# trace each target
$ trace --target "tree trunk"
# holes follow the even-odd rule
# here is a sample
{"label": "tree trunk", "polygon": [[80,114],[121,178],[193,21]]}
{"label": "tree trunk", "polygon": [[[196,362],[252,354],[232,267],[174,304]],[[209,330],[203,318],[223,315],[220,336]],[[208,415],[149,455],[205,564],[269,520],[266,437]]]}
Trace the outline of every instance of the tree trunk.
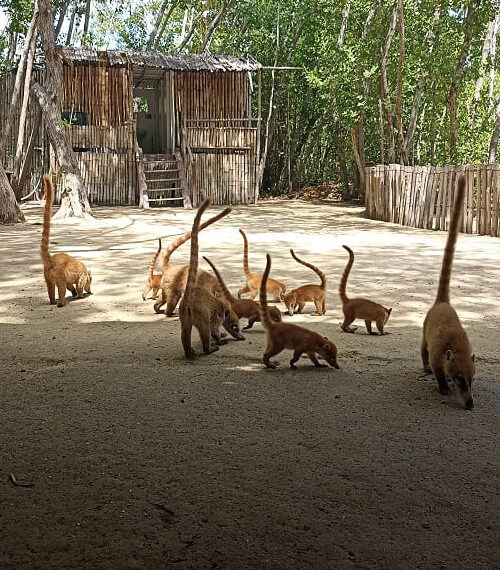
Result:
{"label": "tree trunk", "polygon": [[494,25],[491,44],[490,49],[490,62],[491,60],[490,69],[489,94],[489,110],[492,110],[493,106],[493,98],[494,88],[496,73],[495,67],[496,47],[496,40],[498,31],[500,24],[500,15],[497,15],[494,21]]}
{"label": "tree trunk", "polygon": [[364,156],[361,155],[359,151],[361,145],[358,139],[358,129],[353,128],[351,131],[351,137],[352,147],[357,166],[357,168],[359,175],[359,189],[361,200],[364,202],[366,183],[365,178],[365,165]]}
{"label": "tree trunk", "polygon": [[205,35],[197,52],[201,54],[205,52],[210,43],[214,33],[221,19],[225,13],[232,1],[233,0],[224,0],[223,4],[211,23]]}
{"label": "tree trunk", "polygon": [[73,32],[75,21],[77,10],[77,0],[73,0],[72,11],[68,29],[66,40],[66,44],[67,46],[71,44]]}
{"label": "tree trunk", "polygon": [[19,187],[21,195],[23,194],[31,171],[31,166],[34,148],[41,122],[41,109],[38,107],[33,123],[29,141],[26,149],[19,176],[18,189]]}
{"label": "tree trunk", "polygon": [[62,27],[66,14],[68,8],[71,0],[65,0],[60,9],[59,15],[57,23],[55,30],[55,34],[56,42]]}
{"label": "tree trunk", "polygon": [[5,120],[5,124],[0,139],[0,163],[4,158],[7,141],[11,130],[15,115],[19,106],[19,100],[21,92],[21,87],[27,63],[29,51],[32,44],[33,38],[36,34],[38,22],[38,4],[36,1],[34,8],[34,14],[28,30],[23,51],[19,63],[17,71],[15,83],[11,99],[11,103]]}
{"label": "tree trunk", "polygon": [[91,8],[91,0],[86,0],[86,4],[84,21],[83,36],[83,45],[87,44],[89,43],[88,38],[88,32],[90,20]]}
{"label": "tree trunk", "polygon": [[457,161],[458,127],[457,122],[457,105],[458,87],[462,78],[466,61],[470,49],[473,33],[473,26],[477,0],[471,0],[468,6],[465,21],[465,30],[464,39],[454,76],[451,82],[448,100],[448,109],[450,129],[449,158],[451,164],[455,164]]}
{"label": "tree trunk", "polygon": [[5,224],[24,223],[26,220],[17,202],[13,191],[8,180],[3,167],[0,162],[0,223]]}
{"label": "tree trunk", "polygon": [[167,14],[165,14],[170,0],[164,0],[158,11],[157,17],[154,25],[149,37],[147,44],[146,49],[149,50],[158,45],[158,40],[161,36],[163,32],[173,10],[176,4],[175,2],[172,2]]}
{"label": "tree trunk", "polygon": [[304,171],[306,162],[310,156],[319,139],[324,126],[328,117],[331,112],[330,108],[326,108],[316,123],[316,125],[313,134],[309,139],[302,152],[293,176],[292,183],[293,190],[297,190],[301,181],[302,175]]}
{"label": "tree trunk", "polygon": [[192,37],[196,29],[196,26],[201,17],[201,13],[193,17],[190,28],[187,34],[178,46],[179,47],[175,48],[174,53],[178,53],[188,44]]}
{"label": "tree trunk", "polygon": [[338,119],[335,124],[335,130],[337,153],[339,164],[340,175],[342,182],[343,187],[342,194],[342,200],[346,202],[351,201],[351,194],[349,184],[349,180],[346,160],[344,147],[345,141],[345,137],[342,136],[341,129],[341,125]]}
{"label": "tree trunk", "polygon": [[401,162],[406,165],[408,164],[408,154],[403,131],[402,118],[402,101],[403,77],[405,50],[405,32],[403,6],[403,0],[398,0],[397,3],[399,42],[399,53],[397,73],[397,84],[396,103],[395,110],[397,130],[398,140],[398,149]]}
{"label": "tree trunk", "polygon": [[496,163],[497,156],[497,152],[498,144],[500,136],[500,97],[499,97],[496,115],[494,126],[492,134],[490,141],[489,148],[488,160],[490,164]]}
{"label": "tree trunk", "polygon": [[52,8],[50,0],[39,0],[39,28],[45,60],[46,71],[44,87],[36,83],[32,87],[33,93],[37,96],[42,112],[47,133],[51,144],[55,152],[64,183],[62,195],[61,207],[53,219],[72,216],[82,218],[86,218],[92,215],[87,193],[83,180],[79,171],[77,160],[64,130],[60,114],[59,104],[62,79],[62,65],[55,48]]}
{"label": "tree trunk", "polygon": [[343,45],[349,17],[351,4],[351,0],[347,0],[342,16],[342,22],[337,41],[337,43],[339,46]]}

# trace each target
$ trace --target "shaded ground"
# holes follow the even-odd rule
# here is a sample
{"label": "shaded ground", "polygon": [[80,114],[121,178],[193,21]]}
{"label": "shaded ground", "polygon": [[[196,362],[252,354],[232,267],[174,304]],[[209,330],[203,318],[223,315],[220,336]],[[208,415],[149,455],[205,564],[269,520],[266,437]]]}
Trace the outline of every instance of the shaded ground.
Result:
{"label": "shaded ground", "polygon": [[[168,241],[188,228],[194,214],[178,210],[96,209],[98,221],[93,227],[58,225],[52,229],[52,250],[75,254],[94,271],[94,295],[59,308],[49,306],[39,256],[41,208],[26,206],[28,226],[0,227],[1,416],[0,421],[0,565],[1,569],[192,568],[258,569],[321,568],[500,568],[500,386],[499,377],[500,239],[460,235],[452,281],[452,299],[475,347],[478,374],[474,389],[476,409],[466,413],[455,396],[441,397],[434,380],[422,374],[419,353],[421,322],[435,294],[445,234],[370,221],[363,217],[362,208],[284,201],[242,207],[200,236],[202,251],[219,267],[233,291],[243,285],[240,226],[248,230],[251,269],[262,272],[266,250],[273,255],[273,275],[293,287],[317,278],[290,258],[288,248],[321,267],[330,278],[327,316],[293,316],[293,320],[328,335],[338,346],[341,370],[315,369],[304,359],[296,371],[288,369],[289,352],[277,356],[282,365],[275,371],[264,370],[260,362],[266,341],[260,324],[247,334],[247,342],[231,342],[216,354],[186,363],[181,352],[178,319],[153,314],[152,302],[140,300],[145,273],[160,235]],[[347,291],[368,296],[394,308],[385,337],[369,337],[361,325],[354,336],[340,332],[341,311],[336,287],[348,257],[340,245],[347,243],[358,253]],[[174,259],[186,261],[190,251],[185,245]],[[31,486],[14,486],[9,474]]]}

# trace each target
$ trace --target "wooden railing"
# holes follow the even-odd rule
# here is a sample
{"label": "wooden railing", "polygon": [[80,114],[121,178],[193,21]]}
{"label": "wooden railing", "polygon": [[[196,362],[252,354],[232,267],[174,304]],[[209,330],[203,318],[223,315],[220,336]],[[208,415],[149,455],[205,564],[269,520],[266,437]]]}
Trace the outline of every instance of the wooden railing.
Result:
{"label": "wooden railing", "polygon": [[453,166],[406,166],[394,164],[371,166],[366,168],[366,193],[365,200],[368,217],[379,220],[420,228],[446,230],[447,228],[458,176],[463,173],[466,178],[466,194],[464,206],[463,232],[483,235],[500,236],[500,186],[500,164]]}

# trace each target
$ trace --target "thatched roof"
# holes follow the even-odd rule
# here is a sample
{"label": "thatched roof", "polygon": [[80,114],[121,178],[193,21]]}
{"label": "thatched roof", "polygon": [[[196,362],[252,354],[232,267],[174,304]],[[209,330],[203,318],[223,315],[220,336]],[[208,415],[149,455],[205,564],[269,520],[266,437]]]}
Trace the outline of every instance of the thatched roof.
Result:
{"label": "thatched roof", "polygon": [[184,71],[236,72],[249,71],[255,71],[262,68],[261,64],[251,57],[239,57],[227,55],[202,55],[180,54],[167,54],[154,51],[142,52],[128,52],[115,50],[99,51],[94,49],[67,47],[62,47],[63,52],[66,59],[71,62],[77,64],[103,65],[111,67],[130,67],[135,71],[151,69],[161,70]]}

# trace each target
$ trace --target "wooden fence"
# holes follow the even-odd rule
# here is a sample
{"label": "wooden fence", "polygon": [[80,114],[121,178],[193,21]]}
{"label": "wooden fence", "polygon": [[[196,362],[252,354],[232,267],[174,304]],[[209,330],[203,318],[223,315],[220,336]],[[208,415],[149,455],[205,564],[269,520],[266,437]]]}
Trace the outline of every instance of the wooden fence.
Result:
{"label": "wooden fence", "polygon": [[499,164],[454,166],[406,166],[394,164],[366,167],[366,193],[365,200],[368,217],[379,220],[420,228],[447,230],[458,176],[463,173],[466,178],[466,193],[464,207],[463,232],[483,235],[500,236],[500,211]]}

